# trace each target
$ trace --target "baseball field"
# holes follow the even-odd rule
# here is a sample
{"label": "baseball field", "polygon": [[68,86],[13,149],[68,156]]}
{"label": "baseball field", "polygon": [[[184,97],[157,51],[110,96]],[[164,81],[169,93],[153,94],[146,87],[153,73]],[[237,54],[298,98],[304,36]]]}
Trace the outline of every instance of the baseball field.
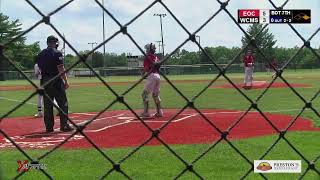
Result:
{"label": "baseball field", "polygon": [[[127,176],[137,179],[173,179],[177,177],[184,179],[196,179],[196,175],[205,179],[238,179],[242,177],[249,179],[297,179],[309,168],[308,163],[315,165],[304,175],[304,179],[319,179],[320,165],[320,118],[318,112],[320,108],[320,99],[317,95],[320,88],[319,79],[320,70],[286,70],[283,75],[287,81],[294,89],[289,88],[279,77],[268,90],[264,92],[268,85],[272,80],[271,73],[262,72],[253,74],[256,87],[250,90],[245,90],[240,87],[240,92],[223,77],[219,77],[213,84],[208,84],[217,76],[212,74],[194,75],[167,76],[171,83],[162,78],[161,91],[161,97],[164,110],[164,117],[158,118],[146,119],[142,122],[123,103],[116,101],[117,97],[96,78],[70,78],[71,87],[67,91],[70,112],[69,117],[75,124],[80,124],[92,119],[93,121],[83,130],[83,134],[76,132],[61,133],[57,130],[52,134],[43,133],[44,127],[42,118],[32,117],[37,111],[37,96],[33,97],[13,112],[9,112],[36,90],[25,80],[5,81],[1,82],[0,91],[0,116],[7,116],[0,121],[0,129],[12,139],[33,159],[46,166],[45,173],[31,169],[27,172],[17,172],[18,165],[17,160],[28,160],[28,158],[0,133],[0,179],[12,179],[22,174],[22,179],[45,179],[46,173],[55,179],[127,179]],[[126,91],[139,80],[140,76],[114,76],[103,78],[118,95],[124,94],[124,102],[139,115],[143,107],[141,97],[144,81],[130,91]],[[294,174],[261,174],[253,173],[253,161],[258,159],[279,160],[302,160],[302,173]],[[243,82],[243,74],[227,74],[237,87]],[[201,113],[187,106],[186,98],[193,101],[195,106]],[[257,101],[257,109],[251,108],[251,103],[243,94],[253,101]],[[311,103],[314,110],[306,108],[304,100]],[[285,131],[284,138],[278,135],[280,131]],[[59,121],[57,116],[55,128],[59,128]],[[221,132],[229,131],[225,136],[221,136]],[[159,134],[151,132],[160,128]],[[151,108],[154,108],[151,97]],[[58,144],[59,148],[55,149]]]}

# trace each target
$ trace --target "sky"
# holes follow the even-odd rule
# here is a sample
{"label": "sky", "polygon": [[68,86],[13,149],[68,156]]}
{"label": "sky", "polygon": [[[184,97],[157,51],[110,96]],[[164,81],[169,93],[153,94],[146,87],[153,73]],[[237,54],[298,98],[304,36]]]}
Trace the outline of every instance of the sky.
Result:
{"label": "sky", "polygon": [[[92,48],[90,44],[95,42],[99,43],[103,42],[102,19],[102,10],[94,0],[75,0],[57,13],[52,16],[51,21],[52,23],[78,51],[89,50]],[[170,14],[161,4],[157,3],[140,17],[128,26],[128,31],[141,48],[146,44],[151,42],[157,44],[157,51],[159,50],[157,41],[161,41],[160,18],[154,13],[165,13],[168,15],[162,19],[164,44],[165,53],[170,53],[186,39],[188,35],[184,30]],[[220,4],[215,0],[163,0],[167,7],[191,34],[204,24],[213,14],[219,10]],[[223,10],[198,33],[200,37],[200,43],[202,47],[215,47],[219,46],[234,47],[240,47],[243,34],[229,16]],[[137,15],[152,3],[154,0],[104,0],[105,7],[123,25],[129,22]],[[30,27],[42,18],[28,3],[23,0],[1,0],[1,12],[10,17],[11,20],[19,19],[24,30]],[[307,40],[320,26],[320,0],[289,0],[284,9],[311,9],[311,24],[293,25],[302,36]],[[269,32],[273,33],[277,42],[276,46],[289,48],[302,45],[302,41],[287,24],[268,24]],[[141,53],[131,40],[127,36],[120,33],[106,44],[106,52],[111,53],[130,53],[133,55],[141,55]],[[238,9],[274,9],[268,0],[230,0],[227,8],[232,15],[237,19],[237,15]],[[46,47],[46,37],[52,34],[57,35],[49,26],[43,23],[26,35],[28,44],[39,41],[42,49]],[[64,4],[68,0],[30,0],[42,13],[47,14]],[[109,15],[105,14],[105,33],[107,38],[111,36],[119,30],[119,26],[115,23]],[[320,32],[311,40],[311,47],[320,48]],[[197,51],[198,47],[192,42],[189,42],[181,48],[190,51]],[[283,4],[286,0],[272,0],[278,6]],[[68,46],[65,53],[75,54]],[[249,27],[242,23],[241,27],[245,30]],[[102,47],[98,51],[103,52]]]}

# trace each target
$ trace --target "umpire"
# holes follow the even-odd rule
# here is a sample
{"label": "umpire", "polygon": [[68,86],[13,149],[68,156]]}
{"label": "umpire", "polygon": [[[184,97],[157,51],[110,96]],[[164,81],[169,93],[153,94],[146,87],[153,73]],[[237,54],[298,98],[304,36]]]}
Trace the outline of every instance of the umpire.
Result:
{"label": "umpire", "polygon": [[[66,73],[63,73],[65,69],[64,66],[62,53],[55,48],[58,46],[59,41],[56,37],[51,35],[47,39],[47,48],[43,50],[38,54],[37,59],[38,65],[41,71],[42,78],[41,81],[41,85],[43,85],[61,72],[61,76],[55,79],[48,84],[44,88],[45,92],[49,96],[51,100],[56,99],[58,106],[62,109],[63,113],[60,113],[60,130],[65,132],[74,130],[67,124],[67,116],[64,113],[69,113],[68,112],[68,103],[65,90],[69,87],[68,79],[67,78]],[[46,128],[46,132],[53,132],[54,126],[53,104],[52,103],[47,96],[44,96],[44,121]]]}

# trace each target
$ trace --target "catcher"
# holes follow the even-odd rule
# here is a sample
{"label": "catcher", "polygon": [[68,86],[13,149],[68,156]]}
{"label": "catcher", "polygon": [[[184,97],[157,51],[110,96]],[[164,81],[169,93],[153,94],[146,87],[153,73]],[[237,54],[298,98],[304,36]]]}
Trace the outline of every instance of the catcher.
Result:
{"label": "catcher", "polygon": [[161,117],[163,116],[163,112],[161,106],[161,100],[159,95],[160,91],[160,82],[159,67],[156,68],[155,65],[158,61],[159,63],[159,59],[155,54],[155,52],[156,48],[154,44],[151,43],[144,46],[146,50],[146,56],[144,60],[144,71],[143,75],[144,75],[150,71],[152,71],[151,72],[147,78],[147,81],[144,88],[142,95],[144,110],[142,114],[141,113],[141,117],[146,118],[151,117],[150,113],[149,112],[149,101],[148,97],[150,92],[152,92],[152,96],[156,106],[156,111],[155,117]]}

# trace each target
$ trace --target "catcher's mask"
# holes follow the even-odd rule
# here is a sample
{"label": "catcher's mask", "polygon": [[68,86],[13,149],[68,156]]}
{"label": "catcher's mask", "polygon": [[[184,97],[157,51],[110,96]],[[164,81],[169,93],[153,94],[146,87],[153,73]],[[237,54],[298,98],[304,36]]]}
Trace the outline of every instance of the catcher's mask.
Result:
{"label": "catcher's mask", "polygon": [[146,44],[145,47],[147,53],[155,53],[156,48],[154,44],[152,43],[148,44]]}

